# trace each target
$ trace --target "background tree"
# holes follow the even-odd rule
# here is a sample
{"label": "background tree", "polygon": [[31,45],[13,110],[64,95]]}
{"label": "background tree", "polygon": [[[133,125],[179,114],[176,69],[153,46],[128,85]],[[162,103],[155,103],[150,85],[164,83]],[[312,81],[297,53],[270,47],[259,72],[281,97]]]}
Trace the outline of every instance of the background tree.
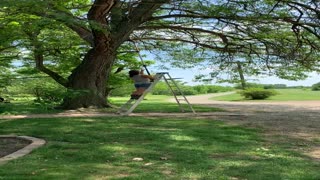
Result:
{"label": "background tree", "polygon": [[[188,22],[185,17],[189,15],[176,15],[182,22],[183,17],[186,23],[176,24],[175,31],[178,31],[182,35],[167,37],[167,40],[173,41],[177,40],[193,42],[194,46],[188,45],[189,50],[182,50],[182,43],[177,43],[169,48],[164,48],[164,53],[168,55],[165,61],[173,56],[175,60],[170,65],[181,67],[192,67],[194,63],[203,62],[205,68],[212,67],[214,71],[210,74],[211,77],[199,76],[208,81],[215,77],[219,81],[226,80],[222,75],[229,77],[228,82],[240,81],[241,80],[234,62],[240,61],[243,66],[248,66],[243,69],[245,74],[250,76],[263,75],[275,75],[281,78],[293,80],[297,80],[306,78],[309,71],[319,71],[319,63],[316,58],[319,57],[319,16],[319,1],[249,1],[242,2],[232,1],[221,1],[220,5],[207,3],[203,2],[195,14],[203,23],[205,28],[194,28],[184,27]],[[202,33],[203,36],[193,36],[192,29]],[[183,57],[188,59],[187,63],[179,63]],[[164,28],[164,30],[168,35],[172,30]],[[203,49],[194,54],[194,49]],[[162,53],[158,58],[164,57]],[[196,24],[193,20],[190,24]]]}
{"label": "background tree", "polygon": [[312,85],[312,90],[315,91],[320,91],[320,82],[316,83]]}
{"label": "background tree", "polygon": [[[147,50],[154,50],[166,60],[173,57],[173,63],[181,60],[174,57],[185,49],[194,51],[194,59],[186,59],[183,63],[187,65],[197,63],[210,58],[214,64],[224,64],[229,56],[238,57],[246,57],[246,62],[254,66],[264,64],[260,69],[272,71],[276,74],[281,68],[286,67],[286,69],[319,70],[319,2],[311,0],[289,1],[234,1],[224,0],[220,1],[202,0],[197,1],[183,0],[99,0],[92,1],[84,0],[47,0],[39,1],[34,0],[22,1],[1,0],[2,19],[8,24],[15,23],[19,32],[15,39],[11,43],[20,42],[20,50],[33,55],[34,63],[37,69],[50,76],[57,82],[72,91],[80,90],[84,92],[80,97],[65,97],[62,107],[70,109],[89,106],[104,107],[108,106],[105,99],[107,92],[107,81],[112,73],[112,68],[118,60],[120,47],[132,45],[131,40],[138,41]],[[73,56],[72,60],[65,60],[63,56],[49,54],[48,49],[53,49],[67,44],[76,49],[77,55]],[[61,74],[57,61],[75,63],[74,67],[69,73]],[[69,49],[60,48],[64,51]],[[59,51],[52,51],[59,54]],[[163,53],[158,52],[163,49]]]}

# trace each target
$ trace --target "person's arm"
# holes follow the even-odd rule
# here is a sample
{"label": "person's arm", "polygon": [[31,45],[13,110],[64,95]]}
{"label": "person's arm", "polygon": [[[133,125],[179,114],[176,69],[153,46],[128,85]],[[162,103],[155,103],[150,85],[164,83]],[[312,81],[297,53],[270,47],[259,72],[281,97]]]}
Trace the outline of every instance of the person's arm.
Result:
{"label": "person's arm", "polygon": [[154,80],[154,77],[150,75],[147,75],[141,74],[141,77],[151,79],[149,80]]}

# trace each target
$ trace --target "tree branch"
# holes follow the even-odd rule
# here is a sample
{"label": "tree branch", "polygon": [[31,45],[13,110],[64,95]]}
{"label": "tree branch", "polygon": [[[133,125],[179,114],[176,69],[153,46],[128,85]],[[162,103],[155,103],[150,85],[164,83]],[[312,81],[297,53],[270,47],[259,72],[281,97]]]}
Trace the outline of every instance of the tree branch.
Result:
{"label": "tree branch", "polygon": [[225,52],[234,53],[239,52],[239,49],[236,48],[232,49],[223,47],[213,46],[212,46],[208,44],[194,41],[186,40],[188,39],[176,38],[166,38],[148,37],[144,37],[140,38],[132,38],[132,40],[142,40],[140,41],[147,40],[165,41],[185,42],[183,43],[186,43],[193,44],[197,46],[202,46],[200,47],[216,50],[220,52]]}
{"label": "tree branch", "polygon": [[54,79],[54,80],[60,84],[65,87],[67,87],[68,81],[57,73],[45,67],[43,63],[44,61],[44,56],[43,54],[41,42],[38,41],[37,37],[40,32],[40,30],[39,30],[35,32],[28,32],[28,30],[25,30],[25,32],[28,36],[31,41],[32,46],[33,44],[34,49],[33,51],[34,55],[34,59],[36,64],[36,68],[40,71],[48,75]]}
{"label": "tree branch", "polygon": [[131,6],[131,10],[128,15],[126,20],[121,22],[118,26],[117,31],[118,32],[113,32],[114,34],[114,39],[117,39],[118,44],[117,42],[116,46],[120,46],[124,41],[128,40],[131,33],[139,26],[144,23],[144,22],[149,21],[155,11],[164,4],[170,2],[170,0],[141,0],[136,6],[132,7]]}
{"label": "tree branch", "polygon": [[139,29],[146,29],[151,30],[168,29],[176,30],[187,31],[191,31],[205,33],[213,35],[219,36],[223,42],[223,43],[228,44],[227,34],[226,36],[225,34],[212,31],[203,29],[201,28],[185,27],[179,26],[175,26],[161,25],[159,26],[143,26],[136,28]]}
{"label": "tree branch", "polygon": [[85,26],[83,22],[82,22],[69,11],[67,9],[63,9],[63,10],[52,3],[49,3],[50,9],[53,11],[36,11],[38,10],[33,11],[33,14],[43,17],[47,17],[48,18],[53,19],[63,24],[68,27],[75,32],[84,40],[90,44],[92,45],[93,43],[93,36],[91,31]]}

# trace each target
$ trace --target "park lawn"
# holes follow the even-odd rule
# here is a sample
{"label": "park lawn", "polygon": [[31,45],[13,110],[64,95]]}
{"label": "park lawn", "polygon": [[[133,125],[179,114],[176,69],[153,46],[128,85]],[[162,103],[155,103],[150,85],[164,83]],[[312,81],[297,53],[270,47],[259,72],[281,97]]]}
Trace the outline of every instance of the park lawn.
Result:
{"label": "park lawn", "polygon": [[0,179],[115,179],[228,179],[315,179],[320,179],[320,164],[312,161],[297,152],[290,151],[290,144],[285,148],[281,146],[264,141],[258,130],[242,128],[237,126],[230,126],[213,119],[177,118],[133,117],[106,117],[94,118],[86,117],[84,118],[67,118],[0,120],[0,134],[11,134],[31,136],[41,138],[47,141],[46,145],[34,151],[30,154],[1,166],[0,171]]}
{"label": "park lawn", "polygon": [[[168,102],[170,98],[173,98],[173,96],[157,95],[147,95],[146,97],[133,112],[136,113],[146,113],[150,112],[165,113],[177,113],[181,112],[181,110],[176,102]],[[193,109],[197,112],[209,112],[226,111],[220,108],[211,107],[198,105],[192,105]],[[111,98],[110,99],[111,103],[119,107],[124,104],[129,100],[129,97],[113,97]],[[191,110],[186,103],[182,102],[181,102],[182,107],[185,113],[186,112],[192,112]]]}
{"label": "park lawn", "polygon": [[[265,100],[249,100],[252,101],[297,101],[316,100],[320,100],[320,91],[313,91],[309,89],[275,89],[275,90],[278,94],[269,98]],[[211,98],[212,100],[227,101],[249,101],[243,98],[245,97],[240,96],[240,94],[236,93],[235,93],[233,94],[231,94],[217,97]]]}
{"label": "park lawn", "polygon": [[[15,98],[15,100],[12,100],[11,103],[0,103],[0,115],[11,115],[34,114],[51,114],[63,112],[63,110],[53,109],[59,104],[54,104],[34,103],[32,98],[25,99]],[[150,112],[155,112],[159,113],[164,112],[171,113],[178,112],[182,112],[177,103],[168,102],[168,98],[173,98],[172,96],[152,95],[147,95],[146,100],[142,101],[140,105],[133,111],[143,113]],[[112,104],[116,106],[116,108],[94,109],[93,111],[97,112],[106,113],[116,113],[119,107],[128,101],[131,97],[112,97],[109,99]],[[218,108],[195,105],[196,106],[192,106],[196,112],[204,112],[225,111],[219,108]],[[181,105],[186,112],[191,112],[190,108],[185,104]],[[90,109],[86,109],[83,111],[90,111]]]}

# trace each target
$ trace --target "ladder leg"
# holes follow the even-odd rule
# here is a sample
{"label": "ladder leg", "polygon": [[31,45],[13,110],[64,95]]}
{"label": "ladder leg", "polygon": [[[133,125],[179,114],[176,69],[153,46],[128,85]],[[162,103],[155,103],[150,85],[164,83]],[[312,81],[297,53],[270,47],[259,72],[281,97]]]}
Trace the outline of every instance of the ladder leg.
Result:
{"label": "ladder leg", "polygon": [[[196,113],[192,106],[186,97],[183,92],[179,87],[178,85],[169,74],[170,73],[165,74],[167,75],[169,80],[171,80],[171,81],[175,87],[175,89],[176,87],[178,91],[186,102],[190,110],[195,114],[196,114]],[[176,100],[180,107],[182,107],[172,88],[171,89],[171,90],[174,95]],[[167,84],[170,86],[168,82]],[[166,79],[166,77],[163,78]]]}
{"label": "ladder leg", "polygon": [[165,76],[164,79],[166,83],[171,91],[179,107],[182,112],[185,112],[180,102],[177,97],[177,96],[169,82],[167,78]]}

